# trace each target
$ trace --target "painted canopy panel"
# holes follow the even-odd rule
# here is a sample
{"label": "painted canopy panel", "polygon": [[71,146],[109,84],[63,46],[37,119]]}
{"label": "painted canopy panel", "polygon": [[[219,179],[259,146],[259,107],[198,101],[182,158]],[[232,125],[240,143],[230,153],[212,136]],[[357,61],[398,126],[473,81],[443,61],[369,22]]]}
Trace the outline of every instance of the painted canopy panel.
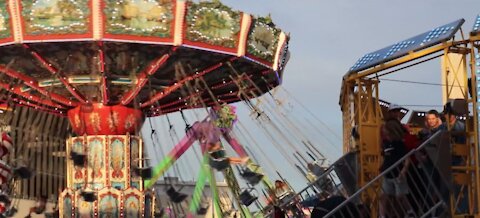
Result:
{"label": "painted canopy panel", "polygon": [[43,39],[43,40],[68,38],[73,36],[78,37],[85,38],[92,34],[91,28],[92,16],[90,5],[88,0],[23,0],[20,1],[21,15],[21,20],[25,39]]}
{"label": "painted canopy panel", "polygon": [[189,4],[187,11],[185,22],[185,43],[194,46],[206,46],[212,49],[228,52],[236,53],[239,43],[242,17],[240,12],[234,11],[228,7],[220,4],[221,3],[207,2],[202,2],[198,4]]}
{"label": "painted canopy panel", "polygon": [[123,39],[127,40],[131,39],[160,41],[172,43],[173,41],[175,18],[175,1],[169,0],[154,0],[156,1],[130,0],[105,0],[104,3],[103,14],[105,22],[105,38]]}
{"label": "painted canopy panel", "polygon": [[254,59],[262,62],[263,63],[273,63],[277,46],[278,48],[279,35],[281,31],[274,26],[268,18],[256,18],[252,23],[248,39],[247,46],[247,54]]}
{"label": "painted canopy panel", "polygon": [[13,37],[11,25],[11,17],[9,12],[9,8],[6,0],[0,0],[0,44],[13,41]]}

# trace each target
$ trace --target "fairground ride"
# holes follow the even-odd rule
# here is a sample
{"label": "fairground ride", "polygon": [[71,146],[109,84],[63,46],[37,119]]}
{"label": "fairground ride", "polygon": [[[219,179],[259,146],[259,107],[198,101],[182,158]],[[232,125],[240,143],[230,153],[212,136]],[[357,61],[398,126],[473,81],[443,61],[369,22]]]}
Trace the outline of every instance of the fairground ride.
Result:
{"label": "fairground ride", "polygon": [[[144,144],[137,133],[145,118],[196,108],[216,108],[201,123],[212,128],[214,124],[222,131],[216,137],[225,137],[240,157],[248,156],[242,146],[229,134],[228,126],[216,123],[214,119],[226,104],[258,97],[280,84],[284,68],[288,58],[288,35],[276,27],[269,17],[254,17],[248,14],[230,9],[217,1],[196,3],[182,0],[124,0],[53,0],[10,0],[0,2],[0,87],[4,90],[2,100],[8,104],[7,110],[13,113],[6,125],[28,127],[27,112],[20,112],[23,106],[31,109],[22,111],[41,111],[50,115],[29,119],[43,129],[33,129],[42,137],[35,137],[39,145],[50,133],[73,131],[74,136],[67,138],[64,154],[70,157],[65,163],[66,181],[34,183],[25,181],[15,188],[35,190],[35,194],[52,194],[66,182],[59,198],[60,217],[88,216],[93,217],[151,217],[154,213],[154,195],[151,188],[156,180],[197,140],[204,139],[195,134],[188,134],[163,160],[160,165],[152,169],[147,163]],[[218,199],[212,174],[215,163],[208,164],[207,150],[203,149],[204,160],[190,208],[191,213],[196,213],[205,181],[210,181],[213,199]],[[252,216],[240,197],[240,187],[229,165],[221,169],[243,216]],[[248,171],[257,183],[262,181],[266,190],[271,189],[271,183],[261,172],[261,168],[251,160],[242,172]],[[31,145],[11,151],[11,159],[23,155],[24,162],[32,159]],[[11,133],[20,147],[31,138],[15,127]],[[47,119],[67,116],[71,127],[65,126],[63,121],[53,125]],[[182,200],[182,195],[173,188],[170,190],[172,201]],[[47,146],[46,150],[53,154],[60,143]],[[219,202],[215,200],[214,207],[218,214],[222,214]],[[9,186],[11,175],[3,182]],[[43,163],[43,169],[49,172],[47,165]],[[56,187],[43,189],[47,184]]]}
{"label": "fairground ride", "polygon": [[[380,97],[379,83],[385,75],[394,74],[410,67],[440,58],[442,73],[443,104],[450,102],[466,125],[465,135],[466,139],[465,143],[452,143],[447,155],[461,157],[464,161],[459,164],[445,168],[445,175],[451,175],[451,179],[447,182],[453,187],[461,187],[466,192],[460,193],[450,192],[450,200],[445,202],[451,217],[462,217],[467,216],[480,217],[480,193],[479,142],[478,138],[479,134],[478,82],[480,78],[480,15],[474,21],[474,27],[467,36],[462,29],[463,19],[435,28],[429,31],[368,54],[359,59],[344,76],[340,96],[340,104],[343,115],[343,147],[345,153],[354,153],[356,157],[357,174],[356,187],[363,202],[369,202],[370,215],[374,217],[378,215],[379,194],[380,184],[372,181],[377,179],[382,160],[380,138],[380,128],[383,123],[382,103]],[[468,202],[468,209],[459,212],[459,202]],[[412,114],[412,116],[425,116],[423,112]],[[450,145],[450,135],[443,141]],[[356,131],[351,131],[354,126]]]}

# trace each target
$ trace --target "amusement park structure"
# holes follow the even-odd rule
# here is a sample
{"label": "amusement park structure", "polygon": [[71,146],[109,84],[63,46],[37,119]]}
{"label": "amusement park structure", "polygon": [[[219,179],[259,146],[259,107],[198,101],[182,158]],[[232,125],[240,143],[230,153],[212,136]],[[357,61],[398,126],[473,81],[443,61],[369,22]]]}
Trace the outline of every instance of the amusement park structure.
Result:
{"label": "amusement park structure", "polygon": [[[288,46],[289,36],[274,25],[270,17],[257,17],[231,9],[218,1],[150,0],[0,0],[0,99],[2,103],[0,154],[0,212],[2,216],[15,216],[19,204],[15,199],[44,196],[57,200],[59,217],[191,217],[205,215],[208,210],[216,217],[229,217],[231,210],[242,217],[261,217],[282,213],[295,217],[307,217],[317,208],[308,202],[326,202],[333,196],[344,198],[325,213],[325,217],[383,217],[379,209],[385,207],[383,182],[396,166],[414,164],[411,171],[406,172],[411,196],[409,207],[395,202],[391,206],[398,216],[412,213],[417,217],[443,215],[449,217],[480,217],[479,119],[480,43],[480,15],[468,36],[463,31],[463,18],[363,56],[343,77],[340,99],[343,121],[343,156],[331,164],[307,133],[320,128],[309,120],[310,128],[300,127],[288,101],[277,97],[283,93],[290,94],[280,86],[289,56]],[[387,111],[394,106],[380,96],[379,84],[385,76],[441,57],[443,97],[446,111],[465,123],[465,129],[459,133],[452,130],[451,124],[411,147],[408,153],[390,167],[379,171],[382,161],[382,128]],[[279,166],[268,159],[278,153],[265,151],[257,135],[252,136],[236,112],[236,107],[230,103],[247,105],[252,120],[265,135],[286,164]],[[195,154],[198,162],[186,161],[187,168],[197,168],[188,194],[173,179],[180,175],[178,168],[189,151]],[[308,180],[308,187],[296,192],[277,170],[286,165]],[[409,121],[409,135],[415,135],[423,125],[426,111],[413,111]],[[159,119],[166,121],[171,141],[164,139],[154,126]],[[179,115],[185,124],[185,131],[178,134],[170,116]],[[31,208],[30,213],[45,213],[45,205]],[[150,127],[151,135],[140,134],[142,125]],[[401,108],[402,117],[408,113],[408,108]],[[219,173],[225,182],[217,182]]]}
{"label": "amusement park structure", "polygon": [[[300,204],[304,207],[309,199],[309,193],[320,193],[317,203],[313,206],[312,217],[480,217],[479,121],[479,97],[478,84],[480,72],[480,14],[474,22],[473,28],[467,36],[462,27],[465,20],[461,19],[447,24],[365,55],[358,60],[343,77],[339,103],[343,114],[343,146],[344,156],[334,162],[320,175],[305,188],[281,203],[279,207],[293,212],[292,205]],[[398,122],[409,113],[409,109],[383,100],[379,85],[386,76],[439,58],[441,65],[441,78],[443,114],[439,115],[437,111],[412,111],[407,123],[402,127],[404,136],[401,141],[409,149],[404,155],[386,168],[381,167],[390,156],[386,156],[385,137],[389,122],[394,119]],[[435,125],[440,124],[441,116],[446,116],[442,124],[429,130],[425,129],[429,114],[435,116]],[[393,179],[406,185],[404,189],[397,187],[389,190],[387,182],[392,180],[392,175],[402,175]],[[422,135],[425,130],[430,131],[428,136]],[[410,81],[417,84],[421,81]],[[462,127],[457,128],[459,122]],[[305,216],[309,213],[301,212]]]}
{"label": "amusement park structure", "polygon": [[[378,217],[378,206],[382,189],[380,181],[385,178],[385,174],[379,172],[382,161],[381,136],[380,131],[385,115],[385,105],[380,99],[381,93],[379,85],[385,75],[389,75],[425,62],[440,58],[442,71],[443,104],[449,104],[455,112],[456,116],[465,122],[465,129],[461,134],[467,139],[460,143],[453,140],[455,136],[454,131],[448,131],[446,136],[439,136],[406,156],[412,157],[423,148],[433,147],[427,153],[449,189],[447,196],[439,207],[444,207],[448,217],[480,217],[479,209],[480,205],[479,200],[480,195],[479,140],[478,84],[480,69],[479,38],[480,15],[478,16],[468,37],[462,29],[463,19],[435,28],[429,31],[368,54],[359,59],[343,78],[343,82],[340,95],[340,104],[343,115],[343,147],[345,153],[354,153],[356,157],[357,181],[356,187],[358,191],[351,196],[359,198],[363,205],[368,205],[371,217]],[[416,111],[411,117],[420,116],[422,128],[425,111],[421,112]],[[453,157],[463,159],[460,163],[448,163]],[[423,217],[436,209],[418,214]],[[464,190],[459,192],[454,190],[458,187]],[[468,205],[465,209],[458,209],[463,205]],[[433,181],[428,181],[427,184],[433,184]]]}
{"label": "amusement park structure", "polygon": [[[22,0],[8,0],[0,2],[0,85],[3,90],[2,101],[6,103],[6,113],[10,114],[4,124],[9,125],[16,144],[25,144],[31,137],[25,137],[29,123],[24,116],[28,113],[42,112],[42,118],[33,118],[40,129],[35,128],[36,133],[45,132],[35,137],[39,144],[62,131],[62,136],[55,138],[66,141],[65,149],[55,150],[53,145],[48,146],[49,156],[63,152],[63,159],[55,164],[65,163],[65,168],[61,168],[66,179],[57,181],[54,188],[48,188],[48,193],[40,187],[35,188],[34,194],[56,194],[56,188],[63,188],[58,199],[60,217],[150,217],[154,216],[155,196],[152,187],[157,179],[197,140],[202,144],[203,163],[190,207],[191,213],[195,213],[199,207],[203,186],[209,180],[213,199],[218,198],[213,173],[215,163],[209,163],[209,152],[219,152],[203,143],[207,135],[220,143],[220,137],[225,138],[242,159],[248,162],[242,171],[256,178],[256,183],[262,181],[267,191],[271,189],[271,182],[261,173],[261,168],[250,159],[242,146],[229,132],[237,117],[227,104],[258,97],[280,84],[284,68],[288,58],[288,35],[276,27],[269,17],[254,17],[248,14],[230,9],[217,1],[196,3],[182,0],[133,0],[129,1],[93,0],[26,1]],[[194,124],[184,137],[156,168],[149,166],[143,141],[138,132],[146,117],[160,116],[188,109],[212,107],[205,119]],[[223,172],[239,208],[246,217],[251,216],[247,206],[241,204],[240,187],[231,168],[228,164],[217,170]],[[35,153],[23,152],[32,150],[26,147],[10,151],[9,161],[19,166],[32,165],[29,161]],[[17,181],[11,192],[29,193],[29,181]],[[179,203],[185,198],[173,186],[166,191],[172,201]],[[222,214],[218,202],[214,201],[214,208],[217,214]],[[50,124],[57,116],[59,120],[55,127]],[[11,174],[3,182],[9,186]],[[65,116],[71,125],[65,126]],[[56,140],[55,148],[62,143]],[[47,182],[40,186],[53,185]],[[12,203],[6,200],[5,205]]]}

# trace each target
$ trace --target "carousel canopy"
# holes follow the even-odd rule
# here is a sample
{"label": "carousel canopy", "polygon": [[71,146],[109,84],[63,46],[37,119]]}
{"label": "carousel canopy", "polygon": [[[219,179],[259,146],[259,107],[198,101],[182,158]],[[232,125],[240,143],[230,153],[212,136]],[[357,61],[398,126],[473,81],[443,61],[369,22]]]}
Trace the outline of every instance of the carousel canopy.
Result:
{"label": "carousel canopy", "polygon": [[228,103],[260,95],[280,84],[283,69],[288,57],[288,36],[275,26],[269,18],[257,18],[245,13],[233,10],[217,2],[207,2],[195,3],[187,1],[163,0],[148,1],[142,0],[33,0],[0,1],[0,87],[14,95],[16,103],[27,105],[55,113],[63,114],[75,106],[96,103],[107,105],[123,105],[142,109],[149,117],[183,109],[208,106],[222,102]]}

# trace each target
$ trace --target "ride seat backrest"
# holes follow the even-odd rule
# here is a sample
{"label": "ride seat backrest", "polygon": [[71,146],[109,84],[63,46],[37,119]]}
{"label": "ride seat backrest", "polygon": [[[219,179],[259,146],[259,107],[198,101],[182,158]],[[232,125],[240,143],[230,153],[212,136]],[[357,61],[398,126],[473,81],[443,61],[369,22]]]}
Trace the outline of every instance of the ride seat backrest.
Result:
{"label": "ride seat backrest", "polygon": [[4,194],[0,194],[0,202],[2,202],[7,205],[9,205],[11,202],[10,197]]}
{"label": "ride seat backrest", "polygon": [[358,153],[353,151],[348,153],[343,156],[333,165],[335,173],[336,173],[344,189],[347,191],[348,195],[350,195],[354,194],[357,190],[358,189],[356,181],[358,176],[357,175],[358,169],[356,163],[357,163]]}
{"label": "ride seat backrest", "polygon": [[240,200],[241,201],[243,205],[248,206],[252,204],[252,203],[258,199],[258,197],[251,194],[249,190],[247,189],[243,191],[242,191],[239,196]]}
{"label": "ride seat backrest", "polygon": [[205,215],[208,211],[208,209],[210,205],[208,203],[206,204],[201,204],[199,208],[197,210],[197,215]]}
{"label": "ride seat backrest", "polygon": [[183,201],[187,196],[188,195],[179,192],[175,190],[176,189],[172,186],[170,186],[166,191],[167,195],[171,201],[173,201],[175,203],[179,203]]}
{"label": "ride seat backrest", "polygon": [[27,179],[32,177],[33,175],[33,174],[32,170],[25,166],[20,166],[14,169],[14,175],[19,178],[22,179]]}
{"label": "ride seat backrest", "polygon": [[209,163],[210,166],[215,169],[219,171],[222,171],[226,169],[230,166],[229,160],[226,158],[218,159],[214,159],[210,158]]}
{"label": "ride seat backrest", "polygon": [[219,171],[222,171],[229,167],[230,165],[228,158],[225,158],[226,154],[225,149],[221,149],[213,151],[209,151],[210,158],[209,162],[210,166],[214,168]]}
{"label": "ride seat backrest", "polygon": [[214,151],[209,151],[210,156],[214,159],[220,159],[225,157],[226,155],[225,149],[222,148],[222,149]]}
{"label": "ride seat backrest", "polygon": [[256,185],[257,184],[263,179],[264,175],[259,173],[254,172],[248,168],[245,168],[240,174],[246,181],[252,185]]}
{"label": "ride seat backrest", "polygon": [[140,176],[143,179],[148,179],[152,178],[153,173],[152,172],[152,168],[150,167],[141,167],[135,166],[134,170],[135,170],[136,175]]}
{"label": "ride seat backrest", "polygon": [[83,198],[85,202],[93,202],[97,199],[96,194],[95,192],[89,191],[83,191],[81,194],[81,195]]}
{"label": "ride seat backrest", "polygon": [[70,154],[71,159],[72,159],[75,166],[83,167],[85,163],[86,159],[86,155],[85,154],[81,154],[73,151]]}

